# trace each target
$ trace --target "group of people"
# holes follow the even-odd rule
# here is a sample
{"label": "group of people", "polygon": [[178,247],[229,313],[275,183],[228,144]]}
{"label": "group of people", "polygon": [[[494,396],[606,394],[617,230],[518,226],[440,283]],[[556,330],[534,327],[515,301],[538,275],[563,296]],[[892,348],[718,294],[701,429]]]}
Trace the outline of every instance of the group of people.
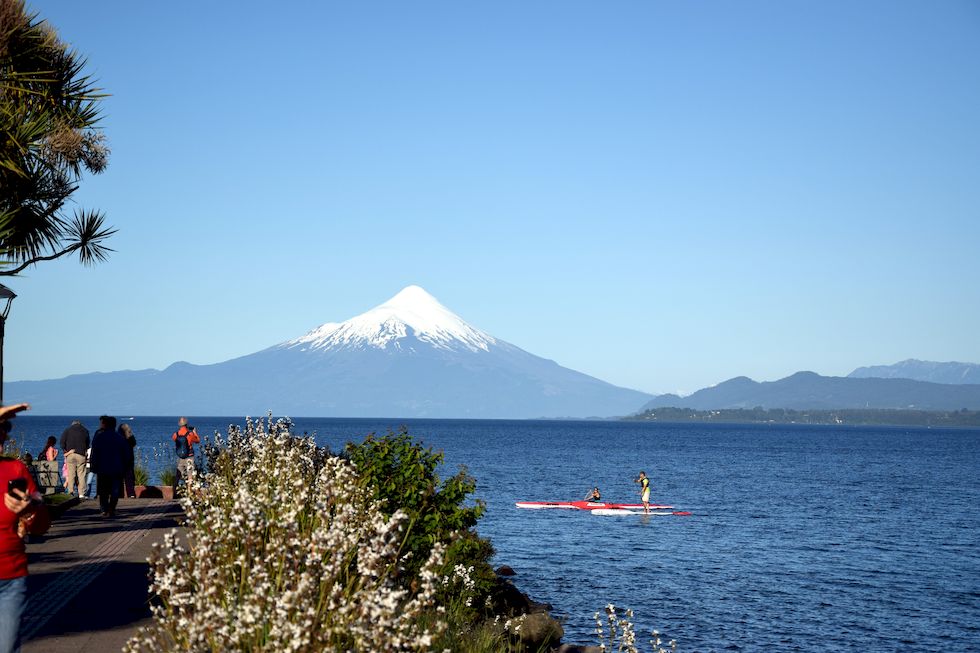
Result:
{"label": "group of people", "polygon": [[[644,507],[644,512],[648,514],[650,510],[649,502],[650,498],[650,481],[644,471],[640,471],[638,478],[633,481],[640,484],[641,501]],[[601,502],[601,492],[596,485],[585,497],[585,501],[596,502]]]}
{"label": "group of people", "polygon": [[[44,534],[51,523],[41,494],[31,472],[22,460],[15,457],[0,456],[0,492],[4,496],[0,513],[0,653],[19,650],[21,620],[26,602],[28,571],[27,567],[26,536]],[[68,494],[86,495],[89,483],[88,474],[95,474],[102,517],[113,517],[118,499],[124,492],[133,495],[135,436],[127,423],[118,428],[115,417],[103,416],[99,419],[99,428],[91,438],[89,432],[77,419],[63,432],[60,442],[65,461],[65,483]],[[177,479],[186,481],[195,471],[193,445],[201,441],[196,432],[182,416],[172,437],[177,458]],[[13,426],[12,420],[18,413],[29,408],[26,403],[0,407],[0,452]],[[55,438],[51,436],[38,456],[40,460],[55,461],[58,456]]]}
{"label": "group of people", "polygon": [[[66,492],[73,495],[77,487],[78,496],[82,497],[89,484],[86,473],[96,475],[96,491],[103,517],[114,517],[119,497],[135,497],[135,456],[136,438],[130,426],[124,423],[117,428],[116,418],[105,415],[99,418],[100,426],[89,443],[89,432],[76,419],[62,435],[62,448],[65,453]],[[185,417],[181,417],[177,429],[172,435],[177,460],[174,487],[193,473],[195,468],[193,445],[201,441],[193,426],[189,426]],[[87,450],[87,457],[78,453],[83,450]],[[42,453],[46,455],[51,443],[49,437],[49,447]]]}
{"label": "group of people", "polygon": [[[94,436],[90,436],[88,429],[78,420],[74,420],[61,435],[60,443],[64,458],[62,471],[66,493],[83,498],[98,496],[103,517],[114,517],[118,498],[136,497],[135,460],[136,438],[131,426],[125,423],[118,426],[116,418],[105,415],[99,418],[100,425]],[[172,434],[177,459],[174,488],[181,481],[187,479],[194,469],[193,445],[201,441],[194,427],[188,425],[186,418],[180,417],[177,431]],[[56,461],[59,454],[57,438],[50,436],[36,459],[47,461]],[[94,479],[96,487],[94,494],[89,492]]]}
{"label": "group of people", "polygon": [[[102,517],[114,517],[117,502],[119,497],[135,497],[135,436],[129,424],[122,424],[117,430],[117,420],[113,417],[104,415],[99,418],[99,428],[92,437],[79,420],[74,420],[62,434],[60,442],[64,456],[63,473],[66,493],[88,499],[92,478],[96,478],[96,494],[99,498]],[[41,460],[55,460],[57,456],[54,439],[51,435],[39,456]]]}
{"label": "group of people", "polygon": [[[114,516],[118,498],[136,497],[135,460],[136,438],[131,426],[125,423],[118,426],[116,418],[105,415],[99,418],[100,425],[94,436],[90,436],[88,429],[75,419],[62,434],[60,443],[64,458],[62,469],[65,489],[68,494],[84,498],[98,496],[104,517]],[[194,427],[187,425],[187,418],[181,417],[176,431],[172,435],[177,456],[175,486],[190,475],[194,468],[193,445],[201,441]],[[50,435],[37,460],[55,461],[58,456],[55,437]],[[94,479],[96,484],[95,494],[91,496],[89,491]]]}

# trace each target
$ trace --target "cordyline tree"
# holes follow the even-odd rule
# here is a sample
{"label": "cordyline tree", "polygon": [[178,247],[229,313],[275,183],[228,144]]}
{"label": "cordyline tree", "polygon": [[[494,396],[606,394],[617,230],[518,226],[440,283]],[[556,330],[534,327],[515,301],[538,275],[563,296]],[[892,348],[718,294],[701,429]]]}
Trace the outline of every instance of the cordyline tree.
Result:
{"label": "cordyline tree", "polygon": [[85,61],[59,40],[53,28],[27,9],[23,0],[0,0],[0,275],[15,275],[31,265],[77,252],[83,265],[104,261],[111,250],[103,242],[116,231],[105,225],[102,212],[75,210],[71,216],[65,214],[65,206],[85,171],[96,174],[106,169],[109,152],[102,133],[95,128],[100,118],[98,102],[104,97],[83,72]]}

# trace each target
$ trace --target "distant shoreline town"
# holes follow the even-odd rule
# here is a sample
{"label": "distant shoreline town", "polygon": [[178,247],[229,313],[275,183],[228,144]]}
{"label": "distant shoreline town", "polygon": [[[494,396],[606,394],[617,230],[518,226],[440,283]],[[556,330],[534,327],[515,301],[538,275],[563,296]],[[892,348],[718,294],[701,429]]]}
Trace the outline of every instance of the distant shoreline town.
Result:
{"label": "distant shoreline town", "polygon": [[735,423],[755,423],[876,426],[886,425],[891,426],[967,428],[980,427],[980,412],[964,409],[957,411],[931,411],[904,409],[853,409],[831,410],[801,410],[773,408],[698,410],[686,408],[665,407],[646,410],[639,414],[623,418],[630,421],[691,422]]}

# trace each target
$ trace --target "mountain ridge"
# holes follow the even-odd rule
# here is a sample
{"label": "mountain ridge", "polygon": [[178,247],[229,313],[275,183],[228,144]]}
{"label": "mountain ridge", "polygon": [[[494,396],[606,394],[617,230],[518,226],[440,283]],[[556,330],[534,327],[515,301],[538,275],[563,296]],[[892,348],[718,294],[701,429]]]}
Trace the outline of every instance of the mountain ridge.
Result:
{"label": "mountain ridge", "polygon": [[161,370],[99,372],[50,380],[7,383],[7,395],[31,403],[38,414],[110,412],[122,414],[263,414],[271,409],[278,414],[315,417],[440,417],[509,418],[619,416],[632,413],[653,395],[616,386],[535,355],[473,327],[418,286],[409,286],[381,305],[343,322],[326,322],[302,335],[248,355],[202,366],[178,361]]}
{"label": "mountain ridge", "polygon": [[860,367],[849,373],[848,378],[905,378],[914,380],[955,385],[966,384],[980,384],[980,364],[957,362],[941,362],[912,359],[908,359],[889,365],[880,365]]}
{"label": "mountain ridge", "polygon": [[772,408],[795,409],[858,409],[862,408],[940,410],[980,409],[980,384],[949,385],[901,378],[873,378],[827,377],[808,371],[802,371],[776,381],[757,382],[746,377],[736,377],[684,397],[668,394],[655,397],[644,405],[640,412],[651,409],[671,407],[703,410]]}

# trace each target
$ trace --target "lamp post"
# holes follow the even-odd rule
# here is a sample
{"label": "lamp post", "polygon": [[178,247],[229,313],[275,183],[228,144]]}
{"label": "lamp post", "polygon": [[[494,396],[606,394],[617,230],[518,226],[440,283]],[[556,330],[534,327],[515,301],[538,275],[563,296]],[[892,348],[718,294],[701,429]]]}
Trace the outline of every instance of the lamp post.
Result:
{"label": "lamp post", "polygon": [[0,313],[0,406],[3,406],[3,343],[5,328],[5,323],[11,307],[12,302],[16,295],[14,292],[4,285],[0,284],[0,302],[6,302]]}

